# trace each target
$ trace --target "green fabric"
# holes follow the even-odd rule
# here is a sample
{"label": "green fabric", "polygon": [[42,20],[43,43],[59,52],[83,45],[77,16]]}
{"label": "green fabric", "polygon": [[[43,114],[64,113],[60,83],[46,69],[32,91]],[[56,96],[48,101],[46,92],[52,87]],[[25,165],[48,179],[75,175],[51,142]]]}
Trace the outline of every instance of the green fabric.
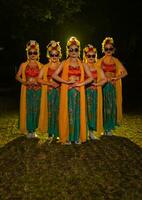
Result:
{"label": "green fabric", "polygon": [[35,131],[38,126],[39,119],[40,105],[41,91],[40,89],[36,91],[32,89],[27,89],[26,98],[26,105],[27,103],[26,112],[27,113],[26,116],[27,117],[26,120],[27,128],[28,132],[32,132],[31,133]]}
{"label": "green fabric", "polygon": [[59,89],[57,88],[53,88],[53,89],[48,91],[48,132],[49,136],[52,136],[56,138],[59,137],[59,118],[58,120],[59,116]]}
{"label": "green fabric", "polygon": [[79,141],[80,131],[80,92],[77,90],[73,88],[68,91],[68,100],[69,116],[69,141]]}
{"label": "green fabric", "polygon": [[89,130],[93,131],[95,130],[96,132],[97,121],[96,116],[97,118],[97,90],[96,90],[92,88],[87,88],[86,91],[86,96],[87,112],[87,121]]}
{"label": "green fabric", "polygon": [[115,128],[116,124],[116,91],[115,87],[112,83],[108,83],[104,85],[103,90],[103,120],[104,128],[105,132],[108,132]]}

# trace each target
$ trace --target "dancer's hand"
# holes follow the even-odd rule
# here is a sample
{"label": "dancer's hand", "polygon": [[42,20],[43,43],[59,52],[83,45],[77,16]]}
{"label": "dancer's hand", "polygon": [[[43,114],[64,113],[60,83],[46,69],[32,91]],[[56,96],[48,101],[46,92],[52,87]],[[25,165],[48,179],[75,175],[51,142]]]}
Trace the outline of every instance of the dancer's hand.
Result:
{"label": "dancer's hand", "polygon": [[67,84],[73,84],[77,81],[75,80],[71,80],[67,81]]}
{"label": "dancer's hand", "polygon": [[55,82],[52,82],[51,85],[53,88],[56,88],[60,86],[61,85]]}
{"label": "dancer's hand", "polygon": [[107,78],[107,82],[111,82],[112,80],[112,78],[108,77]]}
{"label": "dancer's hand", "polygon": [[82,82],[78,82],[74,84],[74,87],[79,87],[84,85],[84,83]]}
{"label": "dancer's hand", "polygon": [[117,81],[119,79],[116,77],[112,77],[111,80],[113,81]]}
{"label": "dancer's hand", "polygon": [[92,84],[93,86],[97,86],[97,83],[93,82]]}

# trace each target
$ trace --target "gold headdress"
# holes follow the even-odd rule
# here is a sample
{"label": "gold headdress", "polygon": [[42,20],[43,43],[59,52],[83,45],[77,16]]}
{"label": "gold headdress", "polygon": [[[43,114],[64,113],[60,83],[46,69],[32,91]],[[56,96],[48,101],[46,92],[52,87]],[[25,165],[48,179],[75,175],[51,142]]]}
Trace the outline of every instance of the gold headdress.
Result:
{"label": "gold headdress", "polygon": [[60,42],[57,42],[53,40],[51,41],[50,42],[47,46],[47,57],[50,58],[50,52],[54,50],[58,51],[59,55],[59,58],[63,57],[62,56],[61,49]]}
{"label": "gold headdress", "polygon": [[79,58],[80,56],[80,41],[75,37],[74,36],[70,37],[71,38],[67,41],[66,50],[66,57],[68,57],[69,51],[69,47],[72,45],[76,45],[79,49]]}
{"label": "gold headdress", "polygon": [[37,41],[33,40],[31,40],[26,44],[27,58],[29,61],[29,54],[28,53],[30,49],[35,49],[37,51],[38,59],[39,60],[40,53],[39,49],[39,45]]}
{"label": "gold headdress", "polygon": [[104,54],[105,50],[105,45],[108,44],[114,45],[114,41],[112,37],[107,37],[103,40],[102,45],[102,51]]}
{"label": "gold headdress", "polygon": [[93,45],[89,44],[83,49],[83,61],[86,63],[87,62],[86,57],[87,53],[90,52],[94,52],[95,54],[95,61],[97,61],[97,51],[95,47]]}

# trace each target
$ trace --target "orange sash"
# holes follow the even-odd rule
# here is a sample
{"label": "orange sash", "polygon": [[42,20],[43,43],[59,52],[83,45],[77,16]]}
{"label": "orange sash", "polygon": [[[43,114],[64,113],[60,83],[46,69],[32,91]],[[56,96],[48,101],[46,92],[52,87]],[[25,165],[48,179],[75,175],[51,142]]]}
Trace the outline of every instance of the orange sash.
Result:
{"label": "orange sash", "polygon": [[[47,133],[48,129],[48,106],[47,95],[48,85],[42,85],[41,93],[41,97],[40,110],[39,121],[38,130],[43,133]],[[47,81],[47,74],[48,72],[49,64],[47,64],[44,66],[43,75],[43,80],[46,81]]]}
{"label": "orange sash", "polygon": [[[100,135],[103,131],[103,114],[102,105],[103,107],[102,103],[103,105],[102,98],[102,86],[97,86],[97,131]],[[100,68],[97,68],[96,66],[97,74],[97,81],[98,83],[101,79],[101,75]]]}

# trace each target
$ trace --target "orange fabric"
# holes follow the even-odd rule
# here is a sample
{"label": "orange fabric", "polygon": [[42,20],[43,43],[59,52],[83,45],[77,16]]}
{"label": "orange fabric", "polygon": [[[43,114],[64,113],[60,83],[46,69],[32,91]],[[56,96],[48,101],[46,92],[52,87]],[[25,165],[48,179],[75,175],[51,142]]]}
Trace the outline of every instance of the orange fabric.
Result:
{"label": "orange fabric", "polygon": [[[25,133],[27,132],[26,125],[26,87],[23,83],[21,86],[20,104],[20,129],[21,133]],[[25,81],[26,81],[25,70],[28,63],[29,62],[25,62],[24,64],[23,62],[22,71],[22,80]]]}
{"label": "orange fabric", "polygon": [[[102,107],[103,109],[102,93],[102,86],[97,86],[97,131],[100,135],[103,131],[103,111]],[[101,79],[101,75],[100,68],[96,68],[97,70],[97,81],[98,83]]]}
{"label": "orange fabric", "polygon": [[[117,123],[120,124],[122,120],[123,115],[122,114],[122,80],[120,79],[116,81],[116,99],[117,103],[116,101],[117,105]],[[116,76],[120,75],[120,70],[121,62],[116,58],[114,58],[116,65]]]}
{"label": "orange fabric", "polygon": [[[69,117],[68,110],[68,85],[63,83],[61,85],[60,102],[59,118],[59,122],[60,138],[61,142],[64,143],[68,140],[69,134],[69,120],[68,115]],[[86,115],[85,98],[85,93],[84,86],[81,86],[80,89],[80,138],[81,142],[85,142],[86,140]],[[67,82],[68,78],[68,74],[70,62],[70,59],[68,59],[64,62],[63,66],[62,79],[66,80]],[[78,58],[78,63],[81,71],[81,75],[80,80],[82,83],[84,80],[84,68],[82,64]]]}
{"label": "orange fabric", "polygon": [[[48,129],[48,106],[47,95],[48,85],[42,85],[41,96],[40,110],[39,121],[39,126],[38,130],[43,133],[47,133]],[[47,64],[44,66],[43,79],[45,81],[47,81],[47,75],[49,67],[49,64]]]}

